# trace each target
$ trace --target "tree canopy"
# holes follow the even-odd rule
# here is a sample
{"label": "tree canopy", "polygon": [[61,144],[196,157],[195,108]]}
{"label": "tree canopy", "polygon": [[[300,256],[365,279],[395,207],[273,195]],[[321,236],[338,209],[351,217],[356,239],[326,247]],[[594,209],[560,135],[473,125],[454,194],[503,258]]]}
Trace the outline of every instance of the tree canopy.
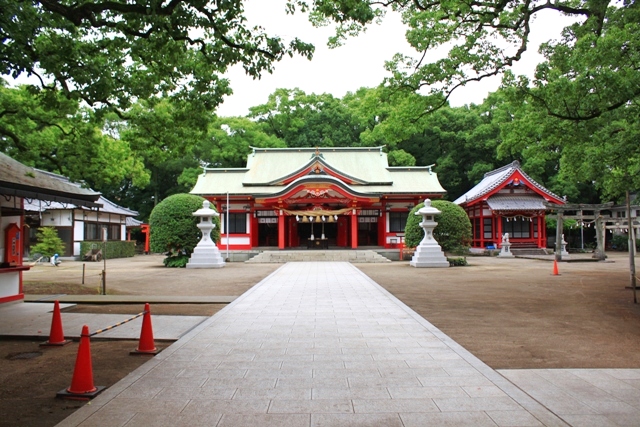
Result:
{"label": "tree canopy", "polygon": [[[422,94],[419,109],[423,114],[444,106],[451,92],[468,83],[503,74],[519,61],[526,50],[532,49],[531,30],[533,22],[545,13],[559,14],[573,18],[573,23],[564,28],[560,40],[548,40],[540,49],[545,59],[538,66],[533,80],[521,77],[516,83],[524,95],[549,114],[567,120],[587,120],[624,106],[640,94],[640,10],[634,1],[559,0],[551,2],[546,0],[511,1],[493,0],[481,2],[456,1],[438,2],[418,0],[392,0],[385,2],[330,0],[289,0],[294,3],[311,9],[314,22],[319,25],[334,22],[338,24],[334,43],[361,31],[384,14],[386,7],[400,12],[407,28],[406,39],[416,52],[415,56],[397,55],[386,64],[392,75],[386,82],[390,87]],[[442,58],[432,53],[442,47],[447,53]]]}
{"label": "tree canopy", "polygon": [[230,91],[227,80],[219,76],[231,65],[241,64],[249,75],[258,78],[265,72],[272,72],[273,64],[284,56],[298,54],[311,58],[314,47],[296,38],[289,41],[267,34],[259,27],[249,27],[245,21],[243,0],[210,1],[152,0],[131,2],[122,0],[90,0],[79,2],[41,0],[26,2],[11,0],[0,0],[0,30],[3,41],[0,47],[0,73],[15,78],[22,74],[37,76],[42,87],[61,90],[70,98],[83,100],[90,106],[110,106],[125,110],[134,101],[161,95],[169,95],[176,100],[188,101],[206,110],[213,110]]}

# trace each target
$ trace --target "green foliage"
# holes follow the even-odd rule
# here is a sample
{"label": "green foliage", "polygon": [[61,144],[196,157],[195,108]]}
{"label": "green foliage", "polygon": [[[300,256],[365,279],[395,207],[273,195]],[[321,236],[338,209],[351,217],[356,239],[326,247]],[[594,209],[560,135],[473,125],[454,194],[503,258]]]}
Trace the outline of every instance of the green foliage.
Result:
{"label": "green foliage", "polygon": [[39,227],[36,236],[38,243],[30,248],[32,254],[38,253],[51,258],[54,254],[64,254],[65,250],[65,244],[58,236],[57,230],[53,227]]}
{"label": "green foliage", "polygon": [[[629,237],[626,235],[614,234],[611,240],[611,246],[614,250],[627,252],[629,249]],[[636,251],[640,250],[640,240],[636,239],[635,244],[636,242]]]}
{"label": "green foliage", "polygon": [[[563,219],[563,231],[567,232],[568,231],[578,226],[577,220],[573,219]],[[557,220],[551,218],[545,217],[545,220],[547,231],[555,233],[557,226]]]}
{"label": "green foliage", "polygon": [[186,255],[182,254],[178,254],[176,255],[168,256],[163,260],[163,264],[167,267],[172,268],[185,268],[189,261],[190,257]]}
{"label": "green foliage", "polygon": [[[149,218],[150,230],[150,251],[160,253],[166,253],[170,256],[181,254],[190,256],[201,237],[201,233],[197,226],[199,219],[192,214],[202,207],[204,199],[199,196],[188,194],[175,194],[160,202],[153,210]],[[211,234],[213,241],[220,241],[220,217],[212,217],[215,227]]]}
{"label": "green foliage", "polygon": [[282,37],[265,34],[261,27],[248,27],[241,0],[211,2],[178,0],[169,2],[133,2],[88,0],[80,2],[54,2],[44,1],[22,2],[0,0],[0,25],[3,35],[0,74],[16,77],[24,73],[39,76],[44,85],[64,91],[69,98],[82,99],[89,105],[99,105],[126,109],[134,99],[147,99],[164,94],[175,100],[187,101],[211,112],[230,91],[227,80],[220,77],[232,65],[241,64],[248,75],[258,78],[264,73],[273,72],[273,64],[286,56],[300,55],[310,58],[314,47],[294,37],[287,45]]}
{"label": "green foliage", "polygon": [[94,188],[120,183],[125,178],[130,179],[135,185],[143,186],[149,183],[149,176],[142,163],[141,157],[137,156],[127,142],[101,130],[109,125],[102,117],[98,117],[91,109],[80,107],[79,102],[67,99],[54,91],[35,92],[26,86],[13,89],[0,86],[0,150],[21,162],[45,170],[58,173],[75,181],[86,182]]}
{"label": "green foliage", "polygon": [[[444,251],[465,253],[468,248],[472,237],[471,230],[471,223],[465,211],[459,206],[451,202],[440,200],[434,200],[431,205],[442,212],[441,214],[436,216],[437,225],[434,230],[434,237]],[[411,210],[408,217],[405,229],[405,243],[407,247],[413,247],[418,246],[424,236],[424,231],[419,225],[422,219],[421,215],[414,215],[420,208],[424,207],[424,203],[420,203]]]}
{"label": "green foliage", "polygon": [[261,105],[250,108],[250,118],[255,119],[264,125],[265,132],[284,141],[288,147],[333,147],[354,146],[360,139],[360,134],[363,129],[359,119],[345,103],[329,94],[308,94],[297,88],[292,90],[288,89],[278,89],[270,95],[266,104]]}
{"label": "green foliage", "polygon": [[469,264],[468,263],[465,257],[458,257],[454,258],[450,257],[447,257],[447,261],[448,261],[451,267],[460,266],[466,266]]}
{"label": "green foliage", "polygon": [[395,150],[388,153],[388,162],[390,166],[415,166],[416,160],[414,156],[401,149]]}
{"label": "green foliage", "polygon": [[135,241],[82,241],[80,244],[80,253],[82,256],[87,253],[92,249],[97,249],[101,250],[104,258],[109,259],[132,257],[135,255]]}

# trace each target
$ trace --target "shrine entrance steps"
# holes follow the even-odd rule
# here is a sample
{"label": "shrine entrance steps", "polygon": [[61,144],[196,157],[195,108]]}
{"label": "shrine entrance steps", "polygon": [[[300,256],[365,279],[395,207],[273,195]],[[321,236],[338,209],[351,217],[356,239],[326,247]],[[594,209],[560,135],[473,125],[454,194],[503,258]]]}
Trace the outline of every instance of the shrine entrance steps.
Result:
{"label": "shrine entrance steps", "polygon": [[515,256],[540,255],[547,255],[548,253],[546,249],[542,248],[538,248],[535,243],[512,243],[511,249],[511,253]]}
{"label": "shrine entrance steps", "polygon": [[291,250],[289,251],[265,251],[250,259],[244,262],[251,263],[276,263],[299,262],[317,261],[336,262],[340,261],[354,263],[386,263],[391,261],[383,256],[372,250]]}

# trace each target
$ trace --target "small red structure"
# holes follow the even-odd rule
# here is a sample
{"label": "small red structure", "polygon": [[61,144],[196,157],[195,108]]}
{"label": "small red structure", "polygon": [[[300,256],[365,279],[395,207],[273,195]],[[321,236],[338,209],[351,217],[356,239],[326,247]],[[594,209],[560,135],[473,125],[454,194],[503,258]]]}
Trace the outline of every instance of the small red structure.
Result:
{"label": "small red structure", "polygon": [[545,202],[565,205],[565,201],[535,181],[522,170],[518,161],[514,161],[510,164],[485,174],[482,181],[454,202],[464,208],[471,221],[473,234],[472,247],[477,248],[485,248],[491,246],[498,248],[504,233],[509,233],[510,240],[514,248],[520,247],[541,248],[546,248]]}
{"label": "small red structure", "polygon": [[150,253],[150,225],[148,224],[142,224],[141,227],[141,231],[145,236],[144,251],[145,255]]}

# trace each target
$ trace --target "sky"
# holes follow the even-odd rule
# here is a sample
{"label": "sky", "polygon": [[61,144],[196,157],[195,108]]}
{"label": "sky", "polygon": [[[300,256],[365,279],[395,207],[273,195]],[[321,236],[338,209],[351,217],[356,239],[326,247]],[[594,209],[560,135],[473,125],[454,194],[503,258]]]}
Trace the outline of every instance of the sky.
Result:
{"label": "sky", "polygon": [[[390,60],[395,53],[415,54],[404,38],[406,28],[402,23],[399,15],[389,11],[382,24],[369,26],[366,32],[355,38],[348,39],[344,45],[335,49],[328,49],[325,42],[332,33],[332,28],[314,28],[304,14],[286,15],[284,7],[286,0],[249,0],[244,4],[249,25],[261,25],[269,35],[278,35],[287,40],[297,37],[316,46],[312,61],[299,57],[286,57],[275,65],[273,74],[264,74],[259,81],[246,76],[241,66],[232,67],[226,75],[230,80],[234,94],[226,98],[217,111],[218,116],[243,116],[248,114],[249,107],[266,103],[269,95],[279,88],[298,88],[307,93],[328,93],[340,98],[348,92],[354,92],[361,87],[376,87],[389,74],[384,68],[385,61]],[[533,23],[531,38],[536,46],[525,53],[522,60],[513,70],[518,74],[532,75],[535,66],[542,58],[537,52],[537,46],[557,34],[568,21],[554,14],[550,13]],[[500,78],[496,77],[468,85],[455,91],[450,98],[450,105],[455,106],[482,102],[489,92],[495,91],[499,87]]]}

